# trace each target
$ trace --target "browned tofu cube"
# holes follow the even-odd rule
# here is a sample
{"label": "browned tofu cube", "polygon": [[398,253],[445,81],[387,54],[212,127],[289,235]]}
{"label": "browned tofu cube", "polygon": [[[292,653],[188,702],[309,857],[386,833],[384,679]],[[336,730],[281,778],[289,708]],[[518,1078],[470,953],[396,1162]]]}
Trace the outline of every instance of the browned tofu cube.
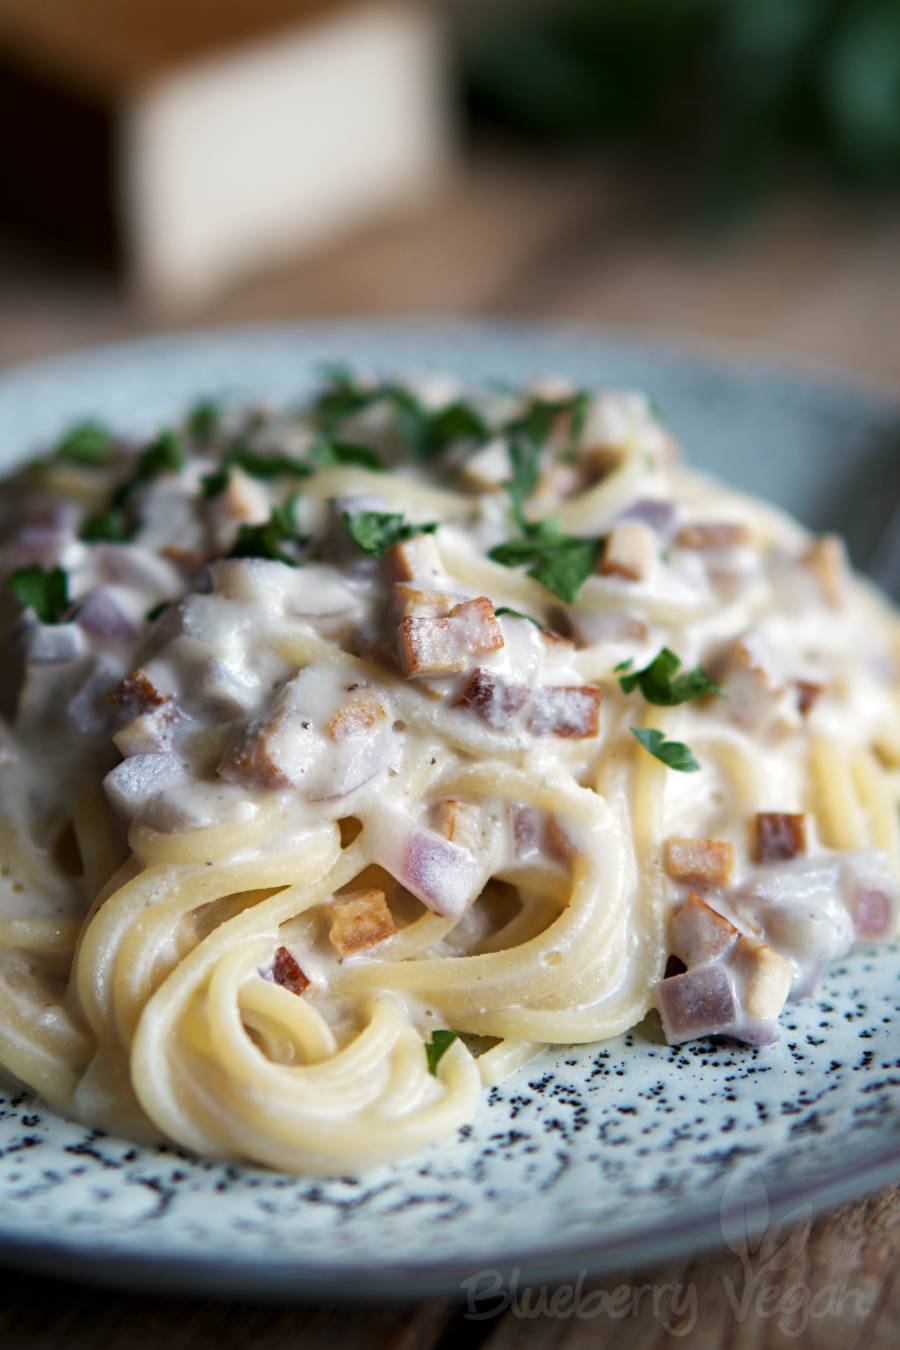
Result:
{"label": "browned tofu cube", "polygon": [[686,525],[679,530],[676,539],[677,545],[684,548],[704,551],[709,550],[722,550],[736,547],[750,543],[753,535],[745,524],[731,522],[697,523]]}
{"label": "browned tofu cube", "polygon": [[565,738],[588,738],[598,735],[600,726],[600,708],[602,697],[601,690],[597,686],[585,685],[581,686],[544,686],[535,691],[527,715],[528,731],[536,737],[555,736]]}
{"label": "browned tofu cube", "polygon": [[473,804],[453,799],[445,799],[436,804],[433,813],[435,827],[448,841],[475,853],[481,845],[482,835],[478,810]]}
{"label": "browned tofu cube", "polygon": [[403,619],[398,629],[398,654],[402,672],[407,679],[461,673],[470,666],[474,657],[501,648],[505,643],[490,600],[486,596],[456,604],[446,617],[436,618],[409,616]]}
{"label": "browned tofu cube", "polygon": [[393,587],[394,611],[398,618],[414,615],[429,617],[446,617],[459,601],[459,597],[437,589],[426,588],[411,582],[396,582]]}
{"label": "browned tofu cube", "polygon": [[653,531],[645,524],[635,521],[626,521],[614,526],[606,538],[599,569],[603,575],[615,575],[633,581],[645,580],[650,573],[656,556],[656,539]]}
{"label": "browned tofu cube", "polygon": [[264,978],[285,988],[288,992],[300,997],[310,985],[310,981],[289,949],[285,946],[279,946],[269,967],[259,972]]}
{"label": "browned tofu cube", "polygon": [[742,1008],[746,1016],[759,1020],[774,1020],[779,1016],[790,992],[793,980],[793,968],[790,962],[768,946],[741,935],[736,944],[731,960],[740,991]]}
{"label": "browned tofu cube", "polygon": [[667,1042],[677,1044],[704,1035],[729,1032],[739,1023],[740,1011],[731,977],[722,964],[714,963],[662,980],[657,989],[657,1003]]}
{"label": "browned tofu cube", "polygon": [[153,753],[169,750],[172,743],[176,712],[175,704],[171,699],[131,720],[113,736],[114,743],[125,758],[138,754]]}
{"label": "browned tofu cube", "polygon": [[394,545],[385,551],[384,558],[389,577],[395,581],[416,581],[432,585],[446,580],[437,544],[432,535],[421,533]]}
{"label": "browned tofu cube", "polygon": [[341,956],[351,956],[380,944],[396,932],[396,927],[383,890],[368,887],[336,898],[329,934],[332,943]]}
{"label": "browned tofu cube", "polygon": [[760,863],[788,860],[806,852],[806,817],[802,814],[761,812],[755,816],[753,824],[754,858]]}
{"label": "browned tofu cube", "polygon": [[462,468],[462,477],[466,486],[478,491],[499,491],[505,481],[509,480],[511,472],[508,443],[506,437],[496,437],[468,457]]}
{"label": "browned tofu cube", "polygon": [[846,598],[848,574],[846,551],[843,541],[836,535],[825,535],[815,539],[806,556],[806,561],[818,582],[824,599],[829,606],[837,608],[843,604]]}
{"label": "browned tofu cube", "polygon": [[477,667],[467,678],[457,701],[458,705],[471,710],[494,729],[500,731],[508,729],[528,700],[531,689],[523,682],[513,682],[487,668]]}
{"label": "browned tofu cube", "polygon": [[672,837],[666,841],[664,851],[664,867],[669,876],[677,882],[704,887],[715,887],[727,884],[734,868],[734,849],[730,843],[721,841]]}
{"label": "browned tofu cube", "polygon": [[739,935],[735,926],[710,906],[693,891],[672,917],[669,927],[670,951],[690,968],[715,959],[727,951]]}
{"label": "browned tofu cube", "polygon": [[320,744],[308,720],[289,710],[277,709],[273,713],[251,721],[235,732],[218,767],[218,774],[226,780],[268,790],[299,785]]}
{"label": "browned tofu cube", "polygon": [[167,697],[156,688],[145,670],[138,668],[129,674],[107,694],[109,701],[124,712],[134,717],[158,707],[167,701]]}
{"label": "browned tofu cube", "polygon": [[351,736],[365,734],[375,729],[387,720],[388,711],[382,699],[370,689],[360,688],[348,691],[349,695],[347,700],[329,720],[325,727],[326,734],[335,741],[341,741]]}
{"label": "browned tofu cube", "polygon": [[803,717],[807,716],[814,706],[823,691],[822,685],[810,681],[798,680],[795,686],[798,710]]}

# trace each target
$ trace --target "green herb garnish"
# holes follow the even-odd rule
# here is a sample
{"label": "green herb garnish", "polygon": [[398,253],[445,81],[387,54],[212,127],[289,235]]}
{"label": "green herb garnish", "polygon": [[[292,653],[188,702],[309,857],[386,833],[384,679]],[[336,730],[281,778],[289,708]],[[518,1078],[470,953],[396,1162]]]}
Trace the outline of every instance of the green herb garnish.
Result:
{"label": "green herb garnish", "polygon": [[209,500],[214,499],[226,490],[231,472],[228,468],[221,468],[201,477],[200,482],[201,492],[204,499]]}
{"label": "green herb garnish", "polygon": [[287,455],[276,453],[264,453],[255,451],[241,443],[237,443],[228,450],[224,458],[223,464],[237,466],[250,476],[262,479],[272,479],[283,476],[308,477],[313,471],[311,466]]}
{"label": "green herb garnish", "polygon": [[171,601],[164,599],[147,611],[145,615],[145,620],[151,623],[155,622],[169,606]]}
{"label": "green herb garnish", "polygon": [[79,537],[83,542],[126,542],[132,538],[134,527],[128,519],[124,511],[114,507],[107,511],[94,512],[86,517],[80,528]]}
{"label": "green herb garnish", "polygon": [[488,426],[475,408],[461,401],[457,401],[433,412],[428,410],[411,390],[392,382],[384,382],[369,386],[359,385],[350,369],[341,365],[332,365],[325,368],[330,385],[314,403],[314,415],[319,425],[326,431],[334,429],[343,421],[380,403],[386,403],[390,406],[398,435],[418,458],[428,458],[440,453],[453,441],[471,438],[484,439],[490,434]]}
{"label": "green herb garnish", "polygon": [[537,580],[566,603],[575,603],[583,584],[595,569],[603,539],[584,539],[566,535],[550,521],[541,521],[530,525],[527,534],[520,538],[512,539],[490,550],[488,556],[505,566],[511,567],[530,562],[527,574]]}
{"label": "green herb garnish", "polygon": [[[710,695],[722,696],[722,689],[698,666],[681,674],[677,673],[682,665],[680,657],[664,646],[650,664],[642,670],[622,675],[619,681],[622,691],[627,694],[639,687],[647,702],[659,706],[675,706],[699,697]],[[625,669],[626,662],[615,670]]]}
{"label": "green herb garnish", "polygon": [[537,483],[540,450],[538,446],[531,440],[515,438],[508,443],[508,451],[512,475],[504,484],[510,500],[514,517],[519,528],[526,534],[531,526],[525,515],[524,507],[527,499],[533,492]]}
{"label": "green herb garnish", "polygon": [[688,746],[680,742],[666,740],[663,732],[654,728],[645,729],[630,727],[631,732],[651,755],[668,767],[679,772],[690,773],[699,771],[701,767]]}
{"label": "green herb garnish", "polygon": [[7,579],[6,584],[13,595],[24,608],[31,608],[43,624],[59,624],[70,605],[67,574],[60,566],[46,571],[38,566],[29,566],[14,571]]}
{"label": "green herb garnish", "polygon": [[59,457],[68,461],[83,465],[99,465],[105,463],[110,457],[115,447],[115,438],[106,426],[96,421],[84,421],[70,428],[58,444],[56,452]]}
{"label": "green herb garnish", "polygon": [[189,411],[186,421],[187,430],[192,439],[201,444],[206,445],[215,438],[221,428],[221,412],[219,406],[211,400],[205,399],[197,402]]}
{"label": "green herb garnish", "polygon": [[241,526],[234,547],[228,556],[234,558],[267,558],[294,567],[299,565],[297,558],[283,550],[282,545],[288,543],[302,547],[309,541],[306,537],[299,534],[296,527],[295,512],[296,501],[299,494],[294,493],[281,505],[273,507],[268,521],[262,524],[251,525],[245,524]]}
{"label": "green herb garnish", "polygon": [[361,511],[354,514],[344,511],[343,518],[348,532],[362,551],[373,556],[381,556],[387,548],[423,533],[434,533],[438,527],[437,522],[415,525],[406,522],[402,513],[385,513],[370,511]]}
{"label": "green herb garnish", "polygon": [[545,625],[533,617],[506,606],[501,606],[495,610],[495,617],[509,616],[529,622],[541,631],[545,631]]}
{"label": "green herb garnish", "polygon": [[490,429],[481,414],[471,405],[461,401],[456,401],[433,413],[428,418],[427,440],[429,453],[439,453],[453,443],[465,440],[473,440],[484,441],[490,437]]}
{"label": "green herb garnish", "polygon": [[131,476],[121,483],[114,493],[112,504],[116,508],[121,507],[128,501],[135,490],[142,485],[167,472],[178,472],[185,466],[187,459],[181,439],[172,430],[164,430],[139,455],[136,466]]}
{"label": "green herb garnish", "polygon": [[438,1064],[452,1043],[458,1039],[458,1032],[446,1029],[440,1029],[432,1032],[430,1041],[425,1043],[425,1050],[429,1071],[432,1075],[436,1075]]}
{"label": "green herb garnish", "polygon": [[384,466],[378,454],[373,448],[359,444],[341,441],[327,440],[313,445],[309,452],[310,458],[318,467],[351,466],[358,466],[374,471],[384,471]]}

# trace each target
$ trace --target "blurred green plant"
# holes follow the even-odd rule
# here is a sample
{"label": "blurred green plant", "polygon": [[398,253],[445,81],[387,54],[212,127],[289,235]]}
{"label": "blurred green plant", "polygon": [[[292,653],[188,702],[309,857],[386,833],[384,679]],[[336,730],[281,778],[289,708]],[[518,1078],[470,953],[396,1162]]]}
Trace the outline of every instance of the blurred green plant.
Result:
{"label": "blurred green plant", "polygon": [[748,207],[791,165],[810,163],[845,185],[862,189],[900,183],[900,0],[551,0],[547,3],[481,15],[464,38],[467,101],[473,115],[533,139],[633,147],[674,159],[693,185],[702,185],[706,206],[728,214]]}

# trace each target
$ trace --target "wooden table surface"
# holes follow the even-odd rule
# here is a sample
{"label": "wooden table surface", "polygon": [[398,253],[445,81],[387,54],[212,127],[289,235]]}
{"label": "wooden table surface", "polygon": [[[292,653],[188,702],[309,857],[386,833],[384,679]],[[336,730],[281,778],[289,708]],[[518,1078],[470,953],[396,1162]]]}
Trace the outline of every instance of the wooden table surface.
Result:
{"label": "wooden table surface", "polygon": [[[476,164],[438,201],[310,258],[245,281],[202,313],[176,316],[146,313],[121,294],[112,282],[11,239],[0,239],[0,367],[76,346],[164,328],[319,315],[378,313],[491,314],[587,319],[706,346],[748,346],[804,363],[843,368],[900,392],[900,218],[895,207],[838,204],[807,193],[780,202],[737,231],[715,238],[668,219],[663,194],[637,173],[611,173],[580,161],[547,166],[490,157]],[[522,1317],[521,1309],[475,1320],[454,1300],[347,1309],[321,1305],[285,1307],[100,1293],[50,1280],[0,1271],[0,1347],[133,1350],[252,1346],[256,1349],[503,1350],[616,1346],[618,1350],[677,1343],[736,1350],[799,1345],[804,1350],[894,1350],[900,1343],[900,1189],[893,1188],[815,1219],[794,1235],[790,1265],[747,1287],[738,1257],[726,1252],[585,1284],[580,1315]],[[684,1294],[673,1311],[672,1286]],[[608,1300],[586,1298],[599,1289]]]}

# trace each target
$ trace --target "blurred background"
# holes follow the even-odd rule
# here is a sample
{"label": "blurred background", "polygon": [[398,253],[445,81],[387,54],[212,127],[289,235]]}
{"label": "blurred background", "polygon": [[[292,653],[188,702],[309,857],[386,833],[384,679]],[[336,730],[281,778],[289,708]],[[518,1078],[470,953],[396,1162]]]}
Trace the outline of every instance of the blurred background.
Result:
{"label": "blurred background", "polygon": [[0,0],[0,366],[83,344],[165,328],[336,314],[453,312],[587,319],[700,345],[761,347],[805,362],[835,365],[900,389],[900,0]]}

